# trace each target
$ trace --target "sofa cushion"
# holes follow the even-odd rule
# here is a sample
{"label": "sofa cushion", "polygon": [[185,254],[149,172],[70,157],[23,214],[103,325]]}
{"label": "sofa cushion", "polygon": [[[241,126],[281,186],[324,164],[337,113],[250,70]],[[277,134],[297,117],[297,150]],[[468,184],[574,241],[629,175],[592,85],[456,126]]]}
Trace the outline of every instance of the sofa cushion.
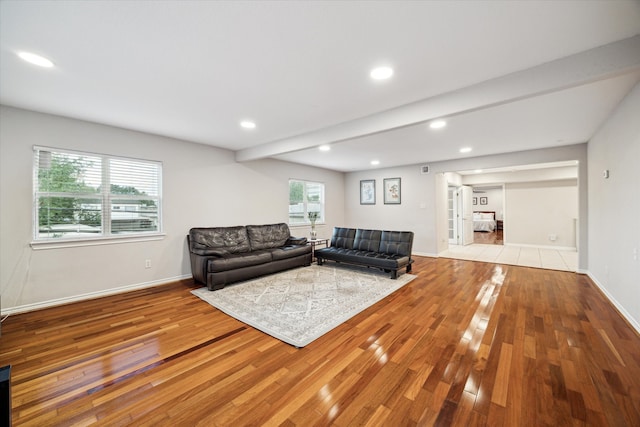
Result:
{"label": "sofa cushion", "polygon": [[413,232],[403,231],[382,231],[380,246],[379,251],[387,254],[391,254],[407,256],[411,256],[412,245],[414,234]]}
{"label": "sofa cushion", "polygon": [[380,248],[380,244],[382,231],[381,230],[377,230],[357,229],[355,235],[353,249],[370,252],[378,252]]}
{"label": "sofa cushion", "polygon": [[272,254],[268,251],[254,251],[254,252],[234,254],[231,254],[223,258],[213,258],[208,261],[207,270],[210,273],[221,272],[267,263],[272,261]]}
{"label": "sofa cushion", "polygon": [[252,251],[264,249],[283,247],[290,236],[290,231],[288,225],[284,223],[278,223],[280,224],[256,225],[250,225],[246,226],[248,236]]}
{"label": "sofa cushion", "polygon": [[209,255],[218,256],[225,256],[229,254],[250,252],[251,248],[245,226],[236,226],[234,227],[191,228],[190,233],[190,250],[195,254],[207,256]]}
{"label": "sofa cushion", "polygon": [[284,246],[280,248],[271,249],[272,256],[274,261],[278,260],[291,258],[303,255],[310,254],[312,253],[311,246],[288,245],[290,246]]}
{"label": "sofa cushion", "polygon": [[352,249],[354,241],[356,230],[352,228],[334,227],[334,228],[331,240],[331,247],[341,248]]}
{"label": "sofa cushion", "polygon": [[409,264],[409,257],[401,255],[388,254],[372,251],[363,251],[359,250],[329,247],[316,250],[316,257],[328,260],[364,265],[385,269],[394,270],[405,266]]}
{"label": "sofa cushion", "polygon": [[296,237],[290,236],[285,243],[285,246],[294,245],[306,245],[308,241],[309,240],[305,237]]}

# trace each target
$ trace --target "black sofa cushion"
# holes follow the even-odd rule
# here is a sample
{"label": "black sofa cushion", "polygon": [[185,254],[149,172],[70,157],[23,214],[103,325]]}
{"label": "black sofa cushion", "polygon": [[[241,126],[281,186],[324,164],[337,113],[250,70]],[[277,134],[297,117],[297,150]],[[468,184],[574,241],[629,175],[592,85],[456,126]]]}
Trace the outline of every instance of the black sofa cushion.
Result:
{"label": "black sofa cushion", "polygon": [[193,254],[208,256],[225,256],[228,254],[251,252],[251,247],[245,226],[236,226],[234,227],[191,228],[190,233],[190,250]]}
{"label": "black sofa cushion", "polygon": [[281,247],[285,245],[290,236],[290,231],[287,225],[288,224],[281,223],[277,224],[257,225],[248,225],[246,228],[252,251],[257,250],[275,248]]}
{"label": "black sofa cushion", "polygon": [[363,251],[351,249],[337,248],[330,247],[328,248],[323,248],[320,257],[323,259],[355,264],[367,265],[373,267],[384,269],[397,269],[406,266],[409,262],[409,257],[407,256],[368,251]]}
{"label": "black sofa cushion", "polygon": [[309,247],[305,246],[294,245],[282,246],[284,247],[278,248],[270,249],[271,254],[274,261],[279,260],[291,258],[298,256],[304,255],[309,253]]}
{"label": "black sofa cushion", "polygon": [[250,253],[230,254],[221,258],[213,258],[208,261],[207,271],[211,273],[226,271],[256,265],[267,263],[272,261],[272,254],[268,251],[255,251]]}
{"label": "black sofa cushion", "polygon": [[380,247],[381,238],[382,230],[377,230],[357,229],[355,235],[354,243],[353,248],[360,251],[371,252],[378,252]]}
{"label": "black sofa cushion", "polygon": [[391,231],[382,231],[379,251],[383,253],[407,256],[411,255],[413,236],[413,232]]}
{"label": "black sofa cushion", "polygon": [[331,247],[341,248],[352,249],[354,241],[356,230],[351,228],[335,227],[334,228],[331,240]]}

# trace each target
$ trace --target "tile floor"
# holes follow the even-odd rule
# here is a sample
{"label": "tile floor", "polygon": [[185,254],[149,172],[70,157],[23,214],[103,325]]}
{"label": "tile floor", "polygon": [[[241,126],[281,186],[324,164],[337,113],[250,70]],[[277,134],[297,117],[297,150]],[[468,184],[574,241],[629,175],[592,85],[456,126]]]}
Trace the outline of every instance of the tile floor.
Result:
{"label": "tile floor", "polygon": [[578,255],[576,251],[565,251],[527,247],[495,245],[485,244],[473,244],[465,246],[450,245],[449,249],[439,254],[440,257],[497,263],[542,268],[567,271],[576,271],[578,264]]}

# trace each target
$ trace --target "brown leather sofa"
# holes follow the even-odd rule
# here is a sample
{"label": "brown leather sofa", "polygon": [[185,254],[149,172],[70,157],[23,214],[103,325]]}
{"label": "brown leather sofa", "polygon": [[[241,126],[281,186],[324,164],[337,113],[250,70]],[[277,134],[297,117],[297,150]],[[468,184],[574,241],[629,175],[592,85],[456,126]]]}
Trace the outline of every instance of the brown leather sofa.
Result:
{"label": "brown leather sofa", "polygon": [[326,260],[377,268],[391,273],[391,278],[396,280],[399,270],[404,269],[407,273],[411,271],[411,265],[414,261],[411,256],[414,233],[409,231],[388,231],[334,227],[330,247],[314,250],[318,265],[322,265]]}
{"label": "brown leather sofa", "polygon": [[192,228],[187,236],[188,240],[192,273],[195,280],[207,286],[210,291],[221,289],[227,284],[297,267],[310,265],[312,256],[311,246],[307,245],[307,239],[291,237],[287,223],[255,225],[227,227]]}

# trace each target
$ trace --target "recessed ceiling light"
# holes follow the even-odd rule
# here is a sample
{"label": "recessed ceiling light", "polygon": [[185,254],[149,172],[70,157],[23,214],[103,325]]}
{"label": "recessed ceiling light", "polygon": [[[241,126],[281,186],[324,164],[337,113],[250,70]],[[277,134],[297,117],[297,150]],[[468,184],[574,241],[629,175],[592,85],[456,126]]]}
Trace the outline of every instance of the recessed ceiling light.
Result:
{"label": "recessed ceiling light", "polygon": [[54,66],[53,62],[46,58],[36,54],[28,52],[20,52],[16,54],[25,61],[30,63],[41,67],[50,68]]}
{"label": "recessed ceiling light", "polygon": [[478,169],[474,170],[474,173],[481,173],[484,171],[481,169]]}
{"label": "recessed ceiling light", "polygon": [[240,126],[246,129],[252,129],[256,128],[256,124],[255,123],[251,121],[246,120],[240,122]]}
{"label": "recessed ceiling light", "polygon": [[392,68],[384,66],[385,67],[378,67],[373,69],[370,73],[370,77],[376,80],[384,80],[390,78],[393,74],[394,72]]}
{"label": "recessed ceiling light", "polygon": [[378,160],[372,160],[370,163],[370,164],[375,166],[380,164],[380,161]]}
{"label": "recessed ceiling light", "polygon": [[446,127],[447,124],[445,120],[435,120],[431,122],[430,121],[429,127],[432,129],[440,129]]}
{"label": "recessed ceiling light", "polygon": [[332,148],[328,145],[322,145],[318,147],[320,151],[324,151],[324,152],[332,150],[330,149]]}
{"label": "recessed ceiling light", "polygon": [[459,150],[460,153],[468,153],[472,151],[472,148],[470,147],[464,147]]}

